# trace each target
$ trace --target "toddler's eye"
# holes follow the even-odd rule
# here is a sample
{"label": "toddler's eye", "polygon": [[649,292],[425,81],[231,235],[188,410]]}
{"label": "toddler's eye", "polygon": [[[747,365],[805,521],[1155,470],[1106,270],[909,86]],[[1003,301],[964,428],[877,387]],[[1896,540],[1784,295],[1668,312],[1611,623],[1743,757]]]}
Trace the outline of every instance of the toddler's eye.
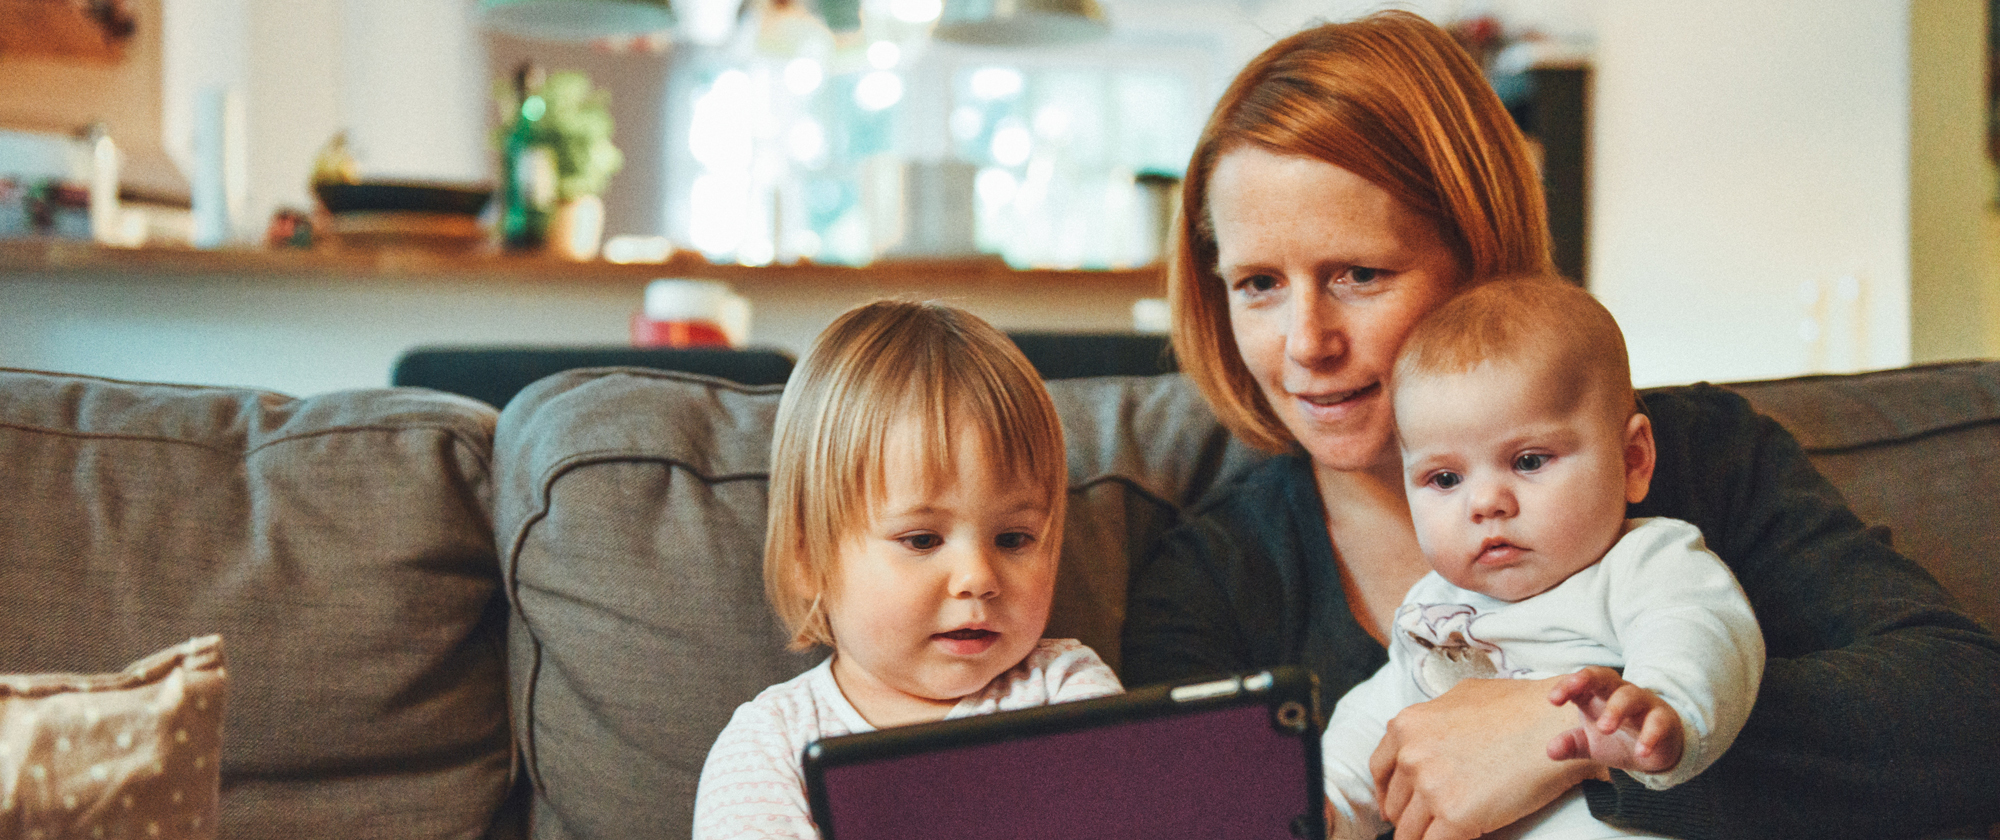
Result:
{"label": "toddler's eye", "polygon": [[1545,466],[1552,456],[1542,453],[1525,453],[1516,457],[1514,464],[1515,469],[1524,472],[1533,472]]}
{"label": "toddler's eye", "polygon": [[1463,479],[1458,473],[1446,471],[1440,471],[1429,476],[1425,481],[1425,485],[1441,490],[1449,490],[1462,483]]}
{"label": "toddler's eye", "polygon": [[1029,546],[1034,540],[1034,535],[1027,532],[1016,531],[1003,533],[997,536],[995,542],[998,547],[1007,550],[1018,550]]}
{"label": "toddler's eye", "polygon": [[904,536],[898,540],[915,551],[932,551],[942,545],[943,540],[939,535],[927,533],[921,533]]}

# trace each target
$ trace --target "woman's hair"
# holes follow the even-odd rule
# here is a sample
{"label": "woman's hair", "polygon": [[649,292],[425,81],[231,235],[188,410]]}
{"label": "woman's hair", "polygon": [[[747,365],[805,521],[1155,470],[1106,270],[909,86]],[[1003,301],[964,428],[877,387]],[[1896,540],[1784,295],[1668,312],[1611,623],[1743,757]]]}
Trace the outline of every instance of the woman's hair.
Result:
{"label": "woman's hair", "polygon": [[[955,434],[971,434],[1004,480],[1047,489],[1050,515],[1049,550],[1059,553],[1067,490],[1067,468],[1062,427],[1038,373],[1008,338],[983,320],[957,308],[933,302],[879,301],[845,312],[818,337],[787,381],[775,418],[764,570],[767,595],[797,650],[834,643],[820,597],[827,590],[842,542],[863,527],[890,480],[918,480],[938,487],[951,481]],[[887,476],[881,471],[892,433],[913,434],[926,466],[921,476]]]}
{"label": "woman's hair", "polygon": [[1351,22],[1319,25],[1283,39],[1252,60],[1224,93],[1199,140],[1186,173],[1172,259],[1167,267],[1176,358],[1228,427],[1247,443],[1272,451],[1287,449],[1294,441],[1264,399],[1234,344],[1225,285],[1217,274],[1217,246],[1208,206],[1208,183],[1221,157],[1243,147],[1320,160],[1359,175],[1434,223],[1458,263],[1461,278],[1548,272],[1553,268],[1543,191],[1524,139],[1474,61],[1439,27],[1409,12],[1386,11]]}
{"label": "woman's hair", "polygon": [[1548,395],[1569,402],[1568,409],[1585,397],[1602,396],[1621,421],[1637,408],[1625,342],[1614,316],[1589,292],[1552,274],[1509,277],[1484,282],[1436,308],[1411,330],[1398,354],[1392,374],[1392,385],[1423,377],[1465,373],[1485,363],[1524,363],[1557,371],[1561,393]]}

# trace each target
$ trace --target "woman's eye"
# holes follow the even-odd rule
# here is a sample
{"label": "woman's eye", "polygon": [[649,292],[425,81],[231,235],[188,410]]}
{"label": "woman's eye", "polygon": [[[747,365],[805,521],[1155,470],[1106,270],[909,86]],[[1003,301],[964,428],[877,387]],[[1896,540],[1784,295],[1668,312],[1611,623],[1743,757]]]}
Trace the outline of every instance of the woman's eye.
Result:
{"label": "woman's eye", "polygon": [[943,539],[936,534],[922,533],[902,537],[899,541],[915,551],[929,551],[937,548],[942,545]]}
{"label": "woman's eye", "polygon": [[1532,472],[1538,470],[1547,464],[1551,456],[1541,453],[1526,453],[1516,457],[1514,464],[1515,469],[1524,472]]}
{"label": "woman's eye", "polygon": [[1461,476],[1453,472],[1439,472],[1431,475],[1426,481],[1426,485],[1441,490],[1449,490],[1459,485],[1463,480]]}
{"label": "woman's eye", "polygon": [[996,545],[1005,550],[1018,550],[1029,546],[1034,540],[1034,535],[1027,532],[1008,532],[999,535],[995,541]]}
{"label": "woman's eye", "polygon": [[1279,285],[1277,278],[1267,274],[1258,274],[1245,277],[1236,281],[1234,285],[1237,290],[1249,293],[1261,293],[1271,291]]}
{"label": "woman's eye", "polygon": [[1365,267],[1356,266],[1349,270],[1349,280],[1356,285],[1366,285],[1379,280],[1383,273],[1381,270]]}

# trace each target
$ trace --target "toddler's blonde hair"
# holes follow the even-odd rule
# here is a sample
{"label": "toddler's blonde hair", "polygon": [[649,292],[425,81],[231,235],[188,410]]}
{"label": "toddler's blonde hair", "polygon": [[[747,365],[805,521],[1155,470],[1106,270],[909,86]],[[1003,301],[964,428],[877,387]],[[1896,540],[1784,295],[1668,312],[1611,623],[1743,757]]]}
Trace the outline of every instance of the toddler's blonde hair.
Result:
{"label": "toddler's blonde hair", "polygon": [[960,309],[936,302],[878,301],[847,311],[821,334],[790,376],[776,411],[764,567],[766,592],[796,651],[834,643],[822,601],[842,542],[863,524],[885,494],[882,466],[892,430],[915,427],[925,462],[924,474],[913,478],[936,486],[950,481],[955,435],[971,433],[1004,479],[1047,489],[1050,514],[1049,550],[1059,554],[1067,493],[1067,470],[1062,427],[1039,375],[1010,339],[983,320]]}

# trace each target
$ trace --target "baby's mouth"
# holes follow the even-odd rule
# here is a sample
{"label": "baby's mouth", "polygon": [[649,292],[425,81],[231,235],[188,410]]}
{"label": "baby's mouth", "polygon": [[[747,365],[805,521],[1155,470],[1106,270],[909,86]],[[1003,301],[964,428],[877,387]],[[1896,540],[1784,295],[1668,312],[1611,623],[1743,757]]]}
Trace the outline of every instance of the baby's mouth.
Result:
{"label": "baby's mouth", "polygon": [[1488,540],[1482,545],[1480,550],[1473,560],[1477,563],[1484,565],[1505,565],[1513,562],[1524,553],[1524,549],[1502,540]]}
{"label": "baby's mouth", "polygon": [[998,635],[994,631],[974,628],[961,628],[951,631],[935,634],[939,637],[959,641],[972,641],[984,639]]}

